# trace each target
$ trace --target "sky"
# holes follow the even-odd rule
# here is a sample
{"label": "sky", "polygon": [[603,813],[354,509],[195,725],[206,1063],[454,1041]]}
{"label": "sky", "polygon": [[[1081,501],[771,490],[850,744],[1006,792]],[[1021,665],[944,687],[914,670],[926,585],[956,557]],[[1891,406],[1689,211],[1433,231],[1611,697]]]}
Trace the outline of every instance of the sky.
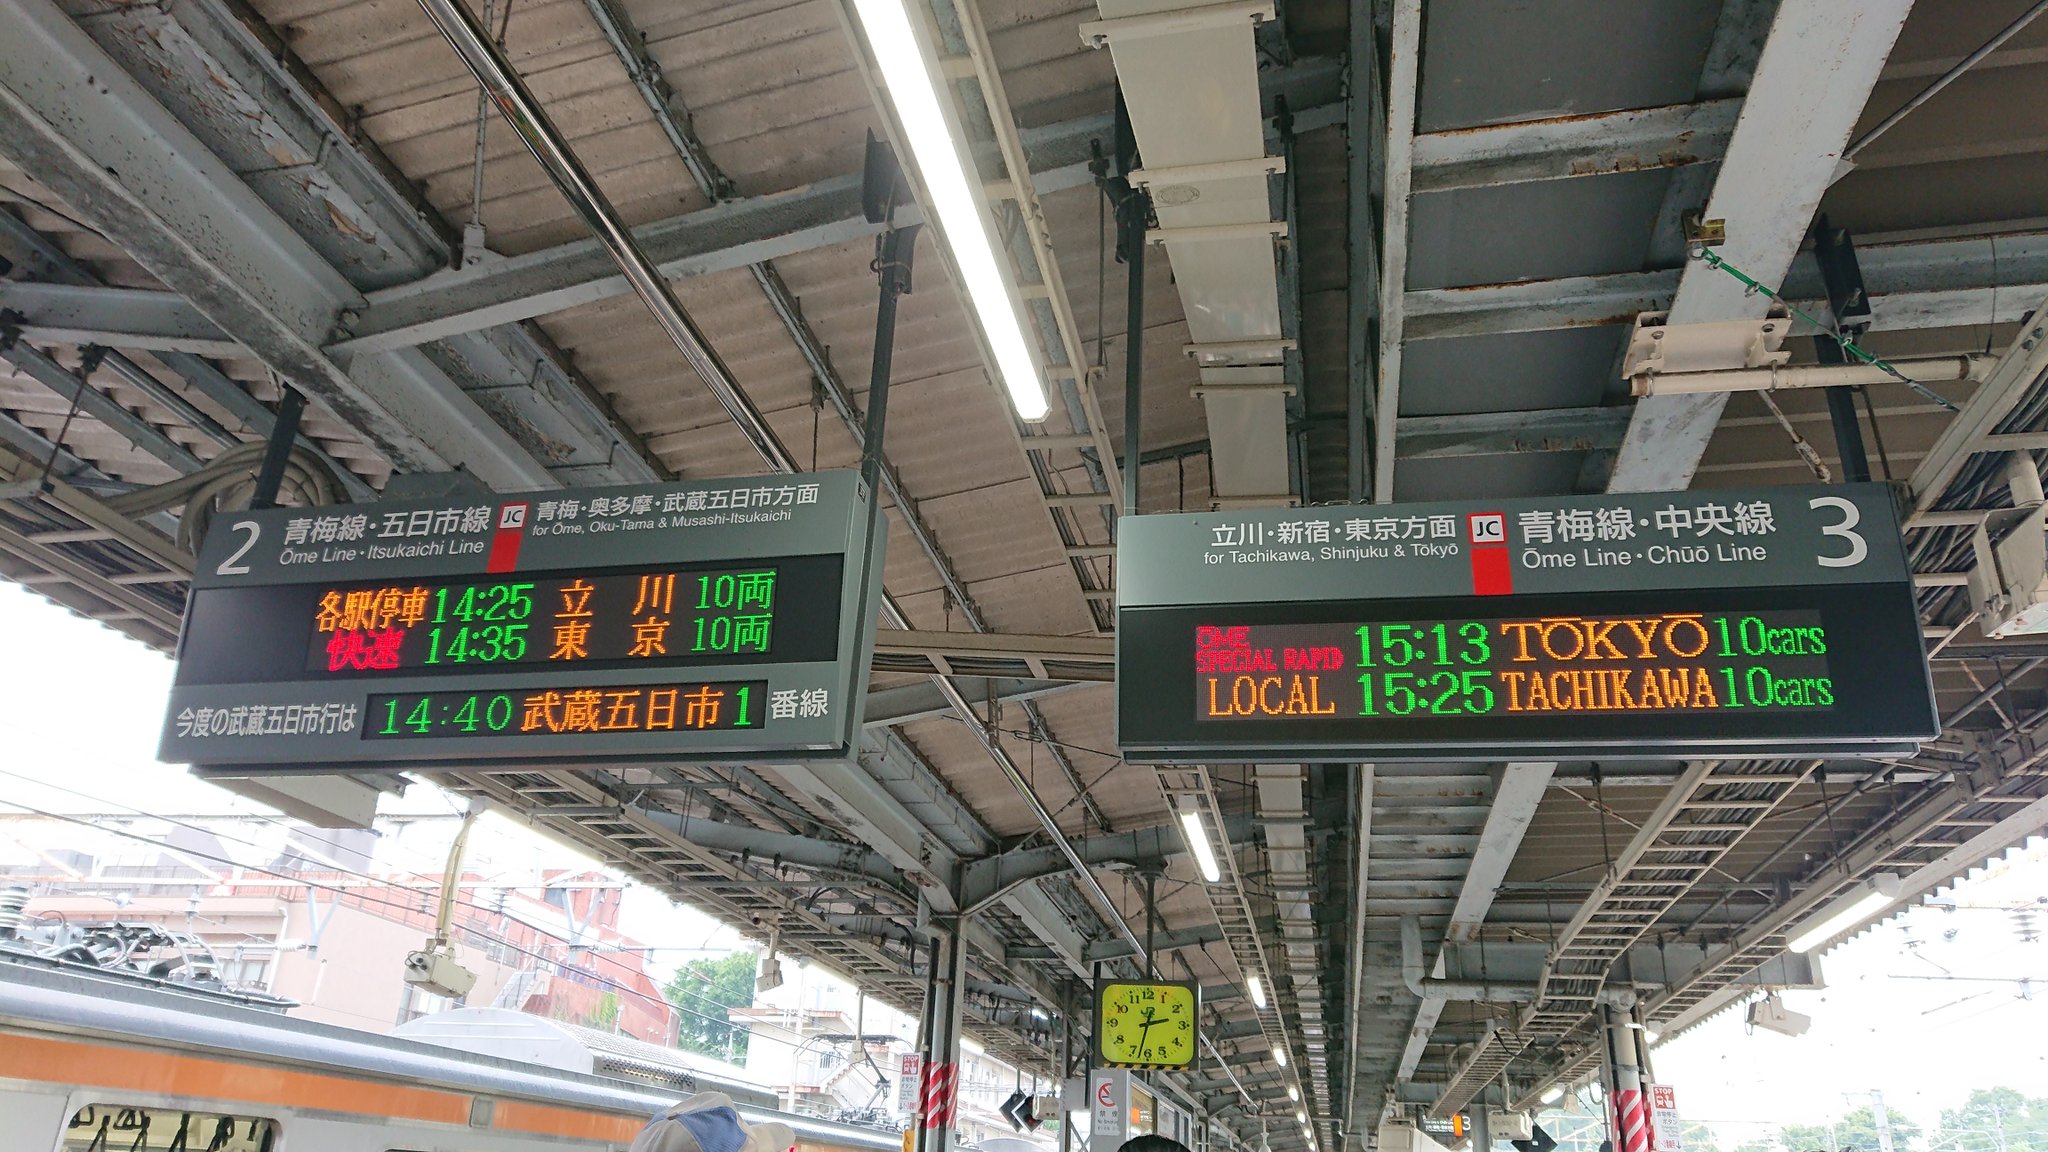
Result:
{"label": "sky", "polygon": [[[1788,1123],[1813,1124],[1869,1104],[1868,1093],[1881,1090],[1886,1107],[1932,1129],[1942,1109],[1958,1107],[1974,1087],[2010,1086],[2032,1097],[2048,1097],[2048,938],[2023,941],[2012,912],[1964,906],[1950,912],[1922,905],[1905,911],[1825,955],[1820,963],[1826,990],[1784,993],[1787,1007],[1813,1017],[1811,1030],[1796,1038],[1747,1028],[1740,1009],[1719,1015],[1652,1051],[1658,1081],[1675,1086],[1681,1116],[1714,1124],[1724,1150]],[[2048,896],[2048,843],[2038,838],[1976,879],[1959,885],[1942,896],[1965,906],[2038,903]],[[2048,937],[2048,905],[2032,918],[2036,931]],[[2030,990],[2016,979],[2030,977],[2036,982]]]}
{"label": "sky", "polygon": [[[2009,910],[1920,908],[1908,910],[1829,953],[1822,963],[1827,990],[1786,993],[1787,1006],[1814,1017],[1811,1030],[1799,1038],[1746,1029],[1740,1010],[1722,1014],[1659,1046],[1653,1057],[1659,1081],[1675,1086],[1682,1115],[1715,1125],[1724,1149],[1786,1123],[1816,1123],[1866,1105],[1871,1090],[1882,1091],[1887,1106],[1931,1129],[1941,1110],[1959,1105],[1972,1088],[2003,1085],[2048,1098],[2048,943],[2022,940]],[[0,765],[0,813],[31,807],[62,812],[142,810],[160,815],[269,811],[154,760],[172,662],[123,635],[69,613],[16,584],[0,581],[0,630],[17,654],[0,706],[7,755]],[[653,890],[635,885],[628,890],[621,928],[656,948],[651,963],[660,975],[691,958],[746,945],[739,936],[703,914],[675,907]],[[572,850],[494,812],[478,825],[473,859],[507,872],[589,863]],[[2003,906],[2048,901],[2048,843],[2038,841],[1949,893],[1961,904]],[[458,799],[418,785],[384,810],[417,813],[459,812]],[[436,873],[442,862],[429,846],[419,846],[401,866]],[[2033,920],[2048,937],[2048,905]]]}

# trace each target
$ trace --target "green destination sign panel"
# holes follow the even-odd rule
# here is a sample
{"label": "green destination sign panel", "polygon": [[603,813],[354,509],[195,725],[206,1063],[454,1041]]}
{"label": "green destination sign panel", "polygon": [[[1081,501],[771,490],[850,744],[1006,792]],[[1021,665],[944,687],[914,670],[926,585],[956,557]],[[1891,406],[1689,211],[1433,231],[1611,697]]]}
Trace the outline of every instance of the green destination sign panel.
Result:
{"label": "green destination sign panel", "polygon": [[862,574],[879,571],[880,550],[864,539],[868,507],[855,472],[551,492],[471,500],[272,510],[226,515],[216,522],[199,558],[161,751],[164,760],[205,765],[338,770],[352,765],[431,766],[486,761],[572,762],[644,759],[826,759],[849,755],[863,703],[878,582],[863,588]]}
{"label": "green destination sign panel", "polygon": [[1144,517],[1124,521],[1119,552],[1119,743],[1128,757],[1158,762],[1271,759],[1433,759],[1455,756],[1859,755],[1912,748],[1938,731],[1913,591],[1888,490],[1875,484],[1820,488],[1510,500],[1478,505],[1399,505]]}

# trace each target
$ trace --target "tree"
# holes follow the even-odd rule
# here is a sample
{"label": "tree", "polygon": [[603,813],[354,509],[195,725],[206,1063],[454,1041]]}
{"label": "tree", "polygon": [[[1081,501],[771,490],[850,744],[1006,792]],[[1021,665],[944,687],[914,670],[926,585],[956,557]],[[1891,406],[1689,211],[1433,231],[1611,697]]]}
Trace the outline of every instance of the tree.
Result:
{"label": "tree", "polygon": [[[1882,1147],[1877,1134],[1875,1118],[1870,1107],[1863,1107],[1850,1112],[1831,1125],[1786,1125],[1780,1131],[1780,1141],[1788,1152],[1881,1152]],[[1899,1113],[1889,1112],[1889,1125],[1893,1148],[1901,1152],[1922,1134],[1919,1126]]]}
{"label": "tree", "polygon": [[1761,1136],[1748,1139],[1736,1145],[1734,1152],[1781,1152],[1777,1139],[1771,1136]]}
{"label": "tree", "polygon": [[1942,1112],[1933,1144],[1965,1152],[2048,1152],[2048,1098],[2029,1098],[2011,1087],[1974,1090],[1960,1108]]}
{"label": "tree", "polygon": [[1712,1126],[1698,1121],[1682,1121],[1680,1134],[1682,1145],[1686,1152],[1720,1152],[1720,1144]]}
{"label": "tree", "polygon": [[745,1059],[749,1030],[729,1024],[728,1009],[753,1004],[757,957],[753,952],[735,952],[716,959],[695,959],[680,968],[665,988],[666,998],[677,1007],[681,1016],[678,1047],[735,1062]]}

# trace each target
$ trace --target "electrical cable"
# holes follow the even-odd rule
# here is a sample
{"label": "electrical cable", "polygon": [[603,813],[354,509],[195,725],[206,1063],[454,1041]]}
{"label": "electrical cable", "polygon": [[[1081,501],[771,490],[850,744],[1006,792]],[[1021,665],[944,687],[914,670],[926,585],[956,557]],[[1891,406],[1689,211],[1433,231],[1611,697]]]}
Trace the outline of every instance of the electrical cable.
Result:
{"label": "electrical cable", "polygon": [[[186,552],[196,553],[215,514],[248,506],[268,447],[266,441],[253,441],[225,449],[199,470],[165,483],[106,498],[104,504],[116,513],[136,519],[181,506],[175,543]],[[293,504],[309,507],[335,504],[344,490],[340,480],[324,460],[306,446],[295,444],[288,455],[281,492],[291,493]]]}

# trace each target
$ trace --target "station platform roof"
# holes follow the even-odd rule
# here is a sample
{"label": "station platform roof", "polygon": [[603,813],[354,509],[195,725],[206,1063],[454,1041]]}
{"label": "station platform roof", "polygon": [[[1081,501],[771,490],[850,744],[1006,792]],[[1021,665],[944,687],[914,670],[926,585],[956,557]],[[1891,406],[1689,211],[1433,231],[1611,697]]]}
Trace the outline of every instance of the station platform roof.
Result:
{"label": "station platform roof", "polygon": [[[858,765],[810,772],[739,763],[441,772],[436,781],[519,812],[631,874],[915,1012],[925,993],[920,924],[973,888],[968,1029],[1014,1059],[1044,1062],[1050,1018],[1077,1010],[1097,972],[1135,971],[1130,933],[1204,993],[1205,1068],[1165,1080],[1249,1141],[1362,1149],[1386,1108],[1526,1104],[1598,1068],[1601,998],[1626,989],[1665,1036],[1757,993],[1814,979],[1786,931],[1866,877],[1895,874],[1910,900],[2048,826],[2048,644],[1982,636],[1963,583],[1984,510],[2010,508],[2005,460],[2047,447],[2048,20],[1974,53],[2037,7],[2018,0],[1668,0],[1288,0],[1193,7],[1145,0],[906,0],[938,72],[1052,409],[1043,423],[1020,420],[938,229],[924,229],[897,332],[884,474],[891,626],[878,636]],[[176,513],[204,484],[246,482],[290,384],[309,399],[287,499],[373,500],[389,485],[456,469],[500,492],[856,467],[875,335],[877,226],[861,210],[868,133],[908,146],[860,12],[884,0],[494,0],[473,10],[712,352],[693,367],[565,196],[414,0],[0,0],[0,574],[160,650],[175,647],[194,559]],[[1898,485],[1944,732],[1915,755],[1873,759],[1139,766],[1116,754],[1114,663],[1119,493],[1135,484],[1140,512],[1814,484],[1850,473],[1821,388],[1635,396],[1623,364],[1645,312],[1682,324],[1768,320],[1773,302],[1730,269],[1784,297],[1790,372],[1829,356],[1816,332],[1848,324],[1877,358],[1963,364],[1950,381],[1870,383],[1853,401],[1872,476]],[[1116,155],[1120,92],[1150,181],[1157,240],[1145,248],[1139,453],[1124,451],[1128,312],[1114,218],[1089,162]],[[1222,883],[1203,883],[1173,814],[1184,796],[1217,813],[1230,843]],[[1849,241],[1860,259],[1861,299],[1832,296],[1823,257]],[[1692,216],[1722,223],[1717,266],[1695,250]]]}

